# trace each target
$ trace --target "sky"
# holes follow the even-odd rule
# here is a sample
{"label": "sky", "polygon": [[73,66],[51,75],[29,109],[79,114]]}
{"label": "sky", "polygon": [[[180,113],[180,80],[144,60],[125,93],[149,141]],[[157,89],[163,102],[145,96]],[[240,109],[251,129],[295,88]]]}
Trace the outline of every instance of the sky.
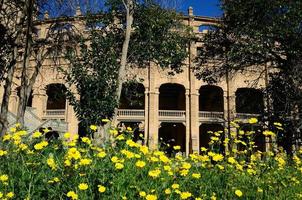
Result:
{"label": "sky", "polygon": [[[217,17],[221,16],[221,11],[219,7],[219,0],[179,0],[182,2],[180,6],[179,11],[184,13],[186,16],[188,13],[188,9],[191,5],[193,7],[194,15],[204,16]],[[71,15],[67,13],[74,13],[74,11],[71,11],[69,6],[63,7],[65,6],[58,6],[55,2],[57,1],[49,0],[45,7],[40,9],[42,10],[40,11],[48,10],[49,13],[51,17],[57,16],[60,12],[63,15]],[[85,8],[88,1],[89,2],[94,6],[93,8],[99,7],[103,4],[104,0],[77,0],[79,1],[81,6],[81,10]],[[76,0],[70,1],[73,2],[77,2]],[[64,0],[61,2],[67,1],[69,0]]]}
{"label": "sky", "polygon": [[219,7],[219,0],[183,0],[183,3],[181,7],[181,11],[185,14],[187,14],[187,11],[190,5],[191,7],[192,5],[193,9],[194,15],[209,16],[213,17],[217,17],[221,16],[222,13]]}

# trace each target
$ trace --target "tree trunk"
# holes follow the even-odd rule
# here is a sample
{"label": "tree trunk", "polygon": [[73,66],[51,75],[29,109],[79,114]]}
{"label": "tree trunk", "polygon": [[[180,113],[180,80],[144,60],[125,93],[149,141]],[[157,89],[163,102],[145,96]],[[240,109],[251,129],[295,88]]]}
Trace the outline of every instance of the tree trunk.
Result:
{"label": "tree trunk", "polygon": [[0,121],[0,138],[6,133],[8,126],[8,114],[9,98],[11,94],[11,90],[13,79],[14,72],[15,68],[15,63],[17,52],[17,47],[15,47],[12,64],[11,64],[7,74],[6,81],[5,79],[4,92],[1,106]]}
{"label": "tree trunk", "polygon": [[25,48],[24,52],[22,69],[21,82],[19,101],[17,116],[17,122],[24,126],[24,117],[27,103],[29,95],[31,91],[28,87],[29,81],[27,70],[29,67],[29,61],[31,53],[31,48],[32,40],[31,36],[32,34],[32,30],[33,10],[33,0],[29,0],[26,5],[27,9],[26,10],[27,16],[26,31]]}
{"label": "tree trunk", "polygon": [[[123,44],[122,51],[121,62],[118,75],[118,87],[116,93],[116,98],[119,105],[122,89],[122,87],[126,73],[126,69],[128,53],[129,46],[131,35],[133,20],[134,20],[133,15],[133,8],[134,4],[133,0],[127,0],[126,4],[125,2],[126,14],[126,24],[125,38]],[[117,118],[118,106],[115,110],[113,121],[113,124],[116,124]]]}

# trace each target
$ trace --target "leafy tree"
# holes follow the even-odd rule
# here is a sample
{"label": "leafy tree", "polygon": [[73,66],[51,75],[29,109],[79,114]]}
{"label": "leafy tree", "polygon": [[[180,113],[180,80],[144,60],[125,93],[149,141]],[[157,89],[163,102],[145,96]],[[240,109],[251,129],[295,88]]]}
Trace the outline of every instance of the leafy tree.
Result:
{"label": "leafy tree", "polygon": [[[273,97],[271,102],[268,101],[269,115],[269,120],[272,121],[283,119],[286,134],[293,134],[292,128],[292,124],[299,124],[293,121],[293,117],[292,113],[297,113],[297,108],[301,109],[302,104],[301,81],[302,70],[301,66],[302,46],[302,1],[266,0],[249,1],[247,0],[232,1],[221,1],[221,7],[224,13],[218,24],[207,34],[203,38],[204,45],[202,51],[197,59],[198,63],[204,64],[211,63],[212,67],[196,67],[196,71],[197,77],[202,78],[208,81],[214,81],[223,76],[227,73],[231,74],[245,71],[256,72],[263,74],[267,73],[268,80],[267,97]],[[284,119],[292,119],[289,121]]]}
{"label": "leafy tree", "polygon": [[111,1],[106,3],[108,10],[98,13],[103,17],[97,17],[93,15],[88,16],[87,21],[88,33],[81,41],[78,55],[75,49],[68,54],[67,58],[70,62],[70,68],[65,73],[67,82],[70,84],[70,88],[75,87],[75,90],[69,89],[69,98],[71,103],[74,107],[78,117],[84,125],[93,124],[102,125],[101,119],[113,117],[117,107],[122,89],[122,85],[125,81],[125,75],[126,67],[148,67],[153,62],[164,68],[168,68],[175,72],[181,72],[184,60],[187,56],[186,48],[189,40],[189,32],[184,25],[182,25],[180,16],[174,11],[169,9],[165,9],[153,1]]}

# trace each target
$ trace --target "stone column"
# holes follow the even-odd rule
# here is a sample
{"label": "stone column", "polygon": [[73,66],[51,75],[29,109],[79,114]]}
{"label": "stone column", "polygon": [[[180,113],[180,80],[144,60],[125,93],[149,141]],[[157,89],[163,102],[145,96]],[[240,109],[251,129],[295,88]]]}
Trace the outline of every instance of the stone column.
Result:
{"label": "stone column", "polygon": [[158,148],[158,138],[159,120],[159,90],[160,89],[156,88],[152,91],[150,91],[149,95],[150,99],[149,108],[149,145],[151,149],[155,149]]}
{"label": "stone column", "polygon": [[17,89],[15,87],[11,92],[11,94],[9,98],[9,111],[10,111],[15,114],[17,114],[18,106],[19,102],[19,98],[17,93]]}
{"label": "stone column", "polygon": [[185,116],[186,124],[185,122],[186,128],[186,156],[188,156],[190,152],[190,90],[188,89],[187,88],[185,93],[186,101],[186,109]]}
{"label": "stone column", "polygon": [[46,89],[44,88],[33,88],[33,94],[32,107],[35,108],[36,112],[36,114],[41,120],[44,115],[45,110],[46,111],[47,104],[47,100],[48,98],[46,93]]}
{"label": "stone column", "polygon": [[149,137],[149,89],[147,86],[145,89],[145,105],[144,110],[145,114],[144,119],[145,117],[144,125],[145,123],[144,132],[145,143],[147,143],[147,141],[146,141]]}
{"label": "stone column", "polygon": [[192,91],[190,101],[191,99],[191,108],[190,113],[191,111],[191,126],[192,144],[192,148],[193,152],[195,152],[199,153],[199,116],[199,95],[197,91]]}
{"label": "stone column", "polygon": [[65,113],[66,111],[65,115],[65,119],[68,124],[68,129],[67,131],[73,135],[73,134],[77,134],[78,132],[78,124],[79,122],[76,116],[76,114],[74,110],[72,104],[71,106],[67,100],[66,106]]}

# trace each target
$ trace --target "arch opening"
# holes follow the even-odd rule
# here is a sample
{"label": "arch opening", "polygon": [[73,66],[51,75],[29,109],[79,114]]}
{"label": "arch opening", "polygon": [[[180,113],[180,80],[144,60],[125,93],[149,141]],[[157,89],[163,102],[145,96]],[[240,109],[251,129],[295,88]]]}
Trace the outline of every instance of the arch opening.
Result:
{"label": "arch opening", "polygon": [[202,86],[199,91],[199,111],[219,112],[223,112],[224,110],[224,106],[223,91],[221,87],[210,85],[205,85],[207,86]]}
{"label": "arch opening", "polygon": [[47,106],[46,108],[50,110],[62,110],[66,108],[66,92],[67,90],[64,84],[50,84],[46,86],[46,93],[48,97],[47,102]]}
{"label": "arch opening", "polygon": [[[199,127],[199,146],[200,148],[203,147],[208,149],[210,146],[209,144],[211,140],[211,137],[214,136],[219,138],[219,143],[218,145],[214,145],[214,150],[217,152],[224,152],[225,147],[223,146],[224,136],[224,127],[220,124],[201,124]],[[215,134],[217,131],[220,135],[221,136],[216,136]]]}
{"label": "arch opening", "polygon": [[261,90],[252,88],[238,88],[235,94],[236,96],[236,112],[239,113],[258,114],[259,114],[263,113],[264,109],[264,105],[263,94]]}
{"label": "arch opening", "polygon": [[175,146],[179,146],[181,147],[180,151],[183,152],[187,151],[186,150],[186,126],[181,123],[162,123],[160,128],[159,129],[159,139],[160,149],[166,152],[168,156],[169,155],[173,155],[172,154],[174,151],[173,147]]}
{"label": "arch opening", "polygon": [[122,109],[144,109],[145,103],[145,88],[143,84],[134,81],[130,81],[123,84],[121,96],[119,104],[119,108]]}
{"label": "arch opening", "polygon": [[164,84],[160,87],[159,92],[160,92],[159,97],[159,109],[162,110],[185,110],[186,105],[185,98],[185,90],[184,86],[177,84]]}

